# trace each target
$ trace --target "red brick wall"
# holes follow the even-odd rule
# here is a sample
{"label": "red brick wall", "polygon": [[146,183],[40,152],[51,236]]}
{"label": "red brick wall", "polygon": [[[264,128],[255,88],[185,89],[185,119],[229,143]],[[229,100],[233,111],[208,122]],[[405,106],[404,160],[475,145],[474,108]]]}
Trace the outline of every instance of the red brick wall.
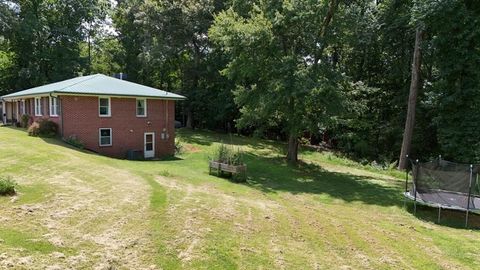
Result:
{"label": "red brick wall", "polygon": [[35,99],[33,98],[25,99],[26,113],[30,115],[31,121],[30,119],[30,124],[34,121],[38,121],[42,119],[48,119],[52,121],[57,123],[59,126],[60,131],[61,129],[61,124],[62,126],[61,117],[61,112],[62,111],[58,112],[59,116],[50,116],[50,111],[49,97],[43,97],[41,98],[42,106],[42,116],[35,116]]}
{"label": "red brick wall", "polygon": [[[75,136],[82,141],[86,148],[104,155],[121,158],[125,157],[128,150],[144,150],[144,132],[155,132],[155,156],[158,157],[173,154],[175,145],[174,144],[175,131],[174,126],[174,101],[151,99],[147,99],[147,117],[136,117],[136,98],[111,98],[111,117],[99,117],[98,97],[72,96],[60,96],[63,118],[63,137]],[[112,128],[112,146],[99,146],[99,128]],[[161,140],[161,133],[165,130],[169,135],[169,139]]]}

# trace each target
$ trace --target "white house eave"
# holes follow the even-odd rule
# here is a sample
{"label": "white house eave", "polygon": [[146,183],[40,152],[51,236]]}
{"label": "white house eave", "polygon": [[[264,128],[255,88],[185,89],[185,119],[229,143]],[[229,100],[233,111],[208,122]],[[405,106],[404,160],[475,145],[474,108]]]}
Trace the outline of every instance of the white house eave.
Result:
{"label": "white house eave", "polygon": [[117,98],[145,98],[149,99],[172,100],[185,100],[185,97],[176,97],[174,96],[170,97],[166,96],[162,97],[157,96],[139,95],[115,95],[105,94],[83,93],[73,93],[58,91],[50,91],[52,92],[39,93],[34,95],[28,94],[30,95],[25,95],[5,96],[1,97],[1,100],[8,101],[16,101],[29,98],[42,97],[55,96],[53,97],[64,96],[95,96],[93,97],[105,96]]}

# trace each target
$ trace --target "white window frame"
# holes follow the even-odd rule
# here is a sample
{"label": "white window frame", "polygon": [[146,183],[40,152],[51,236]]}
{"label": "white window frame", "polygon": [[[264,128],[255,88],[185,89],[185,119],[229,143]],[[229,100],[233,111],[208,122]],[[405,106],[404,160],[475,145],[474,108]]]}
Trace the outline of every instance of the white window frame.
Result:
{"label": "white window frame", "polygon": [[[145,98],[137,98],[135,102],[135,106],[136,116],[139,117],[147,117],[147,99]],[[143,100],[144,102],[144,113],[143,115],[139,115],[138,112],[138,102],[139,100]]]}
{"label": "white window frame", "polygon": [[34,100],[34,115],[37,116],[42,116],[42,98],[40,97],[35,97]]}
{"label": "white window frame", "polygon": [[[98,100],[98,111],[99,117],[111,117],[111,98],[109,97],[99,97]],[[99,112],[101,112],[101,107],[100,100],[102,99],[107,99],[108,101],[108,114],[104,115],[103,115]]]}
{"label": "white window frame", "polygon": [[58,99],[59,98],[50,96],[49,99],[49,112],[50,116],[54,117],[58,117]]}
{"label": "white window frame", "polygon": [[[108,146],[112,146],[113,138],[112,128],[99,128],[99,146],[102,147]],[[110,132],[110,144],[102,144],[101,139],[102,138],[101,133],[102,130],[109,130]]]}

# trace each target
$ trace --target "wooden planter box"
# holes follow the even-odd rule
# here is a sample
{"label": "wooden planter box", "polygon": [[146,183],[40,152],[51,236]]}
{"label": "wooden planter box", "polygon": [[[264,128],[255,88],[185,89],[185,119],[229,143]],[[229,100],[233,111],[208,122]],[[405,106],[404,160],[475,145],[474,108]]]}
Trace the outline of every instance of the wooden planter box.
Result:
{"label": "wooden planter box", "polygon": [[212,170],[216,170],[217,171],[217,175],[222,175],[223,173],[227,173],[233,175],[235,179],[239,179],[243,181],[247,180],[246,179],[246,170],[247,168],[245,164],[241,165],[230,165],[225,163],[221,163],[216,161],[210,161],[209,164],[209,170],[210,174],[212,174]]}

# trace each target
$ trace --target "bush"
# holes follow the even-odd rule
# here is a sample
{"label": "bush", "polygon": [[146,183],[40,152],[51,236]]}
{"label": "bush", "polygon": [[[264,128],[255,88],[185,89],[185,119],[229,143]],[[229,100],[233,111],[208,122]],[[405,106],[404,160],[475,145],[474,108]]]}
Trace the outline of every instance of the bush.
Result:
{"label": "bush", "polygon": [[75,147],[82,149],[84,149],[84,145],[82,141],[78,139],[76,135],[72,135],[65,139],[65,142]]}
{"label": "bush", "polygon": [[31,136],[54,137],[58,134],[58,124],[54,122],[47,119],[44,119],[37,122],[32,123],[28,129],[28,134]]}
{"label": "bush", "polygon": [[58,124],[52,121],[46,119],[39,121],[39,132],[40,136],[53,137],[57,135],[58,133],[58,128],[59,130]]}
{"label": "bush", "polygon": [[16,193],[15,188],[18,185],[9,177],[4,177],[0,176],[0,195],[3,196],[9,195],[13,195]]}
{"label": "bush", "polygon": [[38,122],[34,122],[29,126],[27,131],[29,136],[39,136],[39,128],[40,126]]}
{"label": "bush", "polygon": [[212,160],[218,162],[236,166],[237,165],[243,165],[243,155],[239,148],[236,149],[232,146],[228,146],[222,143],[217,149],[215,149]]}
{"label": "bush", "polygon": [[24,114],[24,115],[21,116],[21,125],[23,128],[27,128],[28,126],[28,122],[29,124],[30,119],[29,115]]}
{"label": "bush", "polygon": [[184,146],[181,140],[179,139],[178,138],[175,142],[175,155],[179,155],[183,153],[184,149]]}

